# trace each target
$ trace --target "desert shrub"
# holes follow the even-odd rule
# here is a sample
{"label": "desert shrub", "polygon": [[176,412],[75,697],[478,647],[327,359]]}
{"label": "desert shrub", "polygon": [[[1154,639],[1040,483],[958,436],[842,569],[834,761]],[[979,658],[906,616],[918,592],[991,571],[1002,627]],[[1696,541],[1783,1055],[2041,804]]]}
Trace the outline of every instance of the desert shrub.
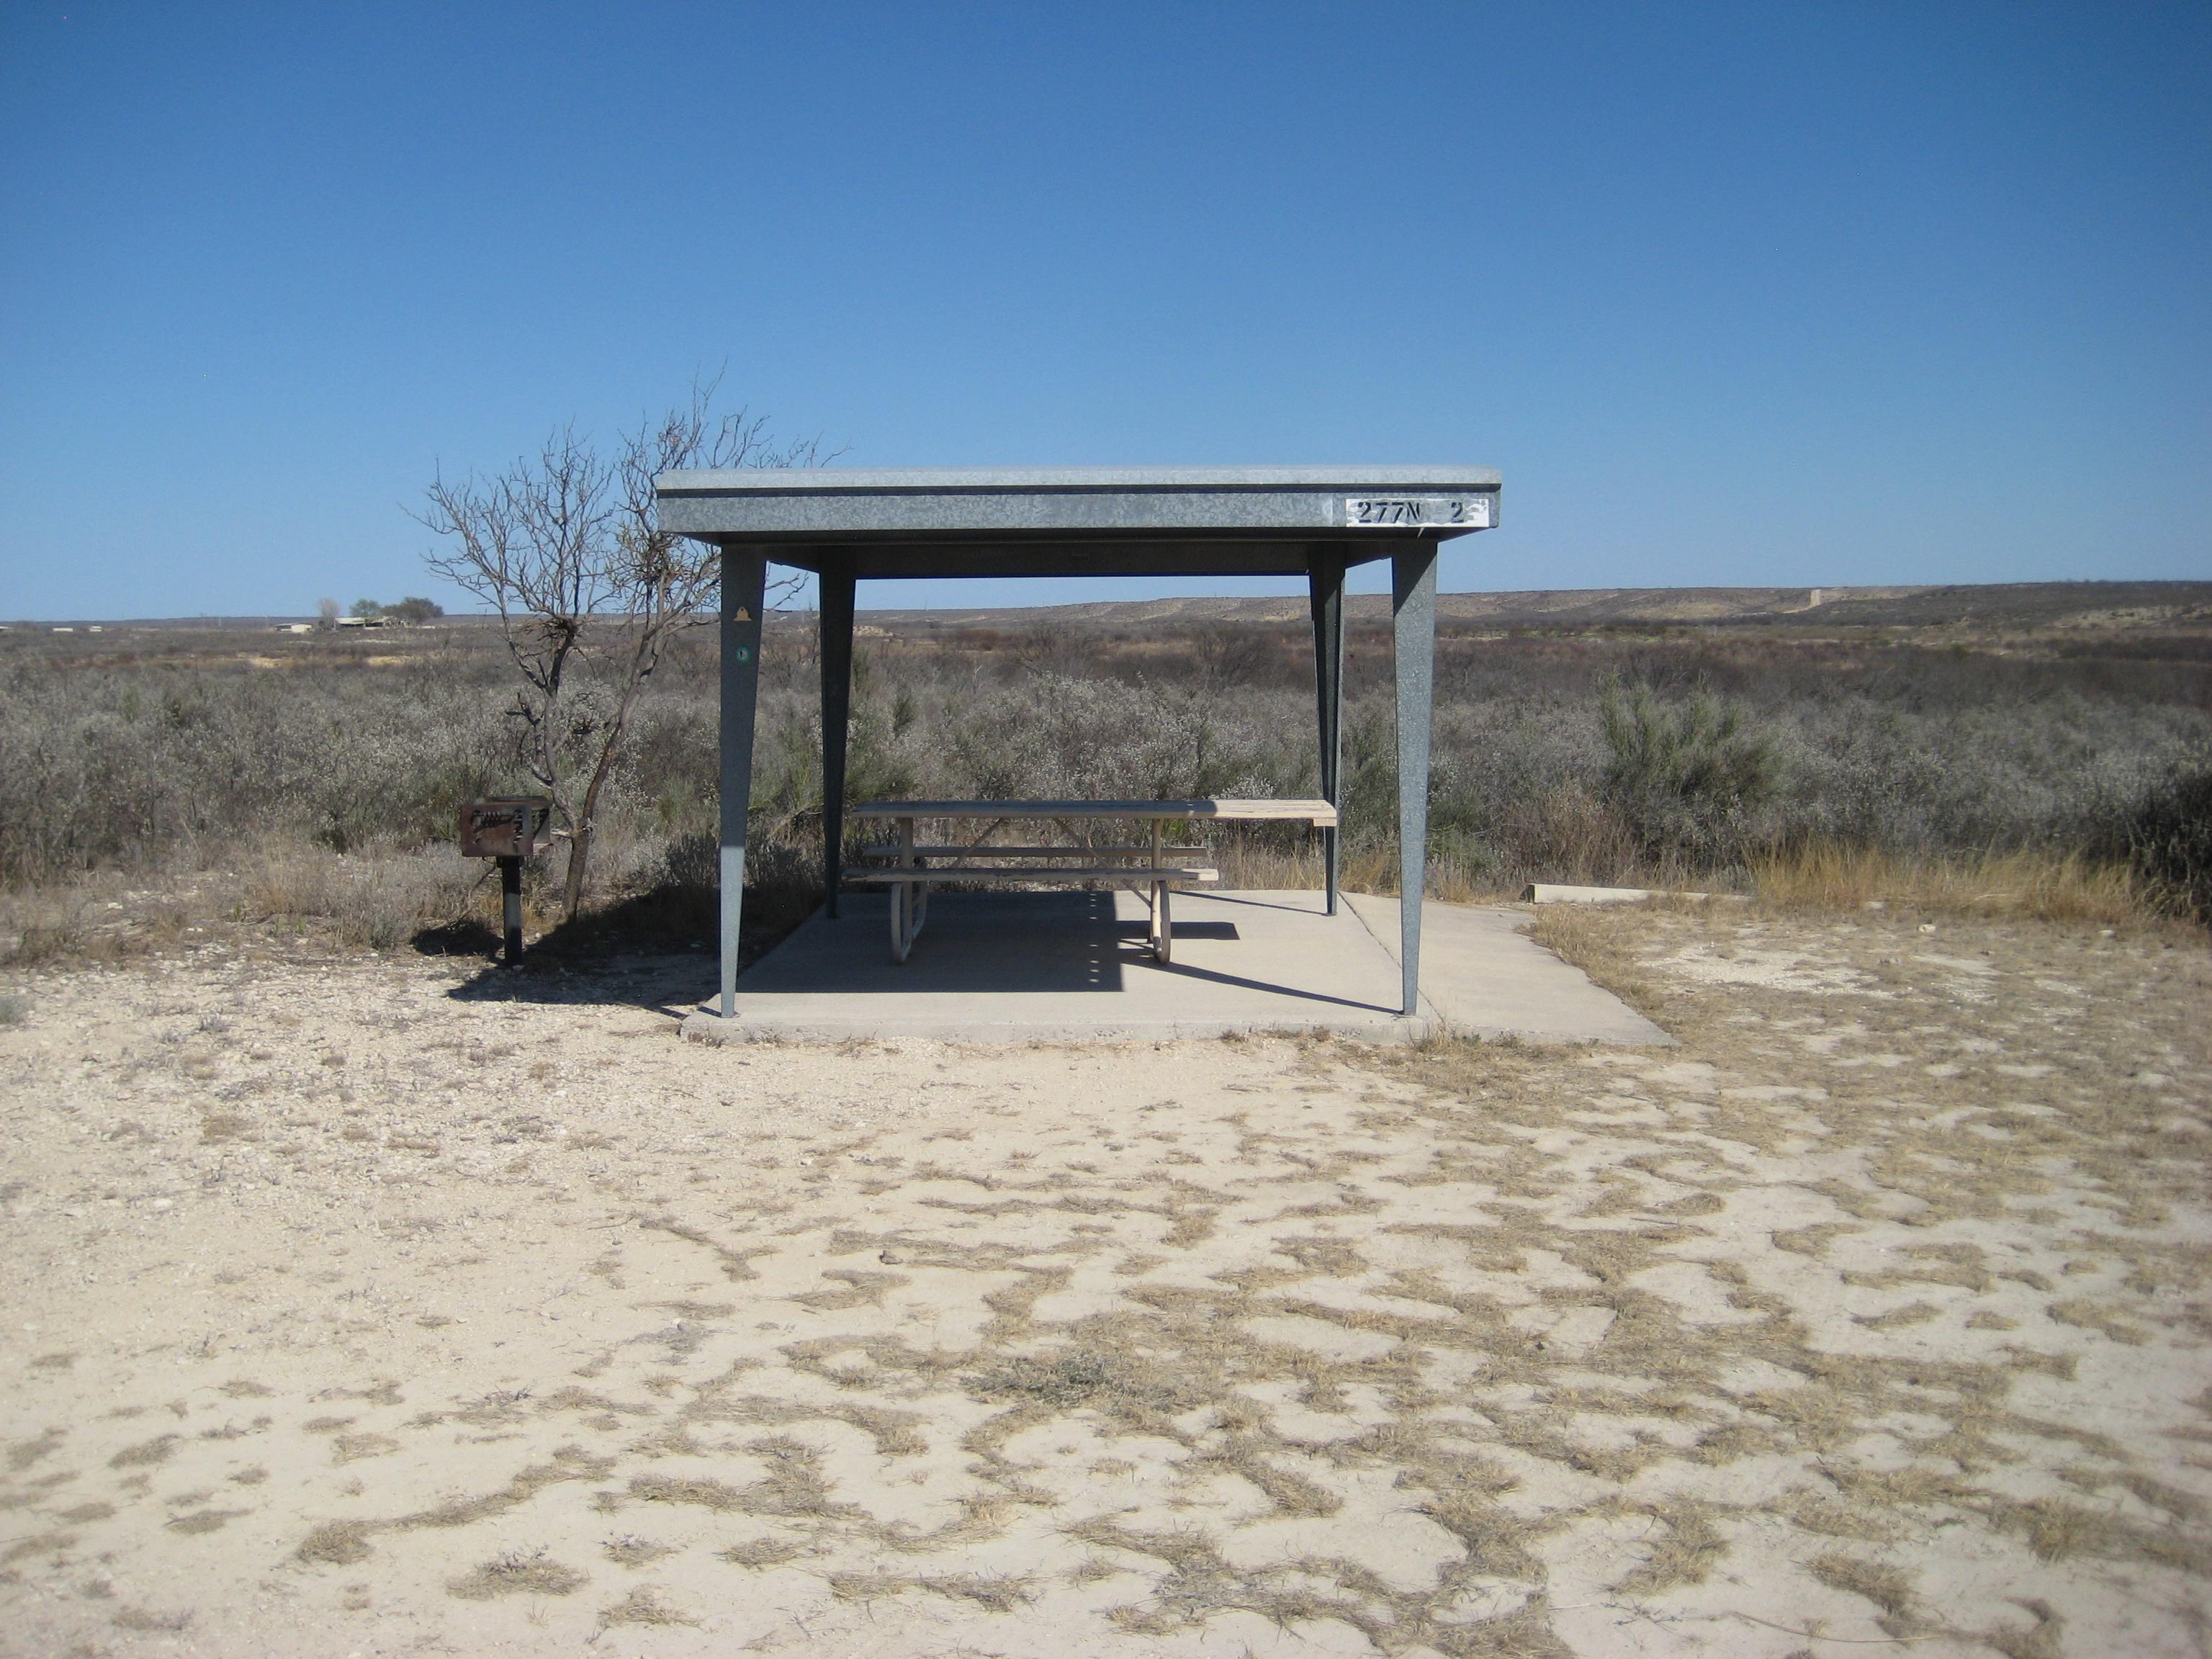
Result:
{"label": "desert shrub", "polygon": [[1602,728],[1609,753],[1604,776],[1607,796],[1647,855],[1680,854],[1702,864],[1724,864],[1739,855],[1755,815],[1776,794],[1783,769],[1778,747],[1770,734],[1751,728],[1741,709],[1700,687],[1680,702],[1665,702],[1647,686],[1623,687],[1616,683],[1604,686],[1601,699]]}
{"label": "desert shrub", "polygon": [[2124,830],[2126,849],[2132,865],[2199,920],[2212,921],[2212,764],[2179,766],[2146,792]]}
{"label": "desert shrub", "polygon": [[1252,717],[1198,693],[1158,684],[1076,678],[1047,669],[1013,684],[980,690],[946,720],[941,763],[976,797],[1163,798],[1279,793],[1279,781],[1301,775],[1276,733]]}

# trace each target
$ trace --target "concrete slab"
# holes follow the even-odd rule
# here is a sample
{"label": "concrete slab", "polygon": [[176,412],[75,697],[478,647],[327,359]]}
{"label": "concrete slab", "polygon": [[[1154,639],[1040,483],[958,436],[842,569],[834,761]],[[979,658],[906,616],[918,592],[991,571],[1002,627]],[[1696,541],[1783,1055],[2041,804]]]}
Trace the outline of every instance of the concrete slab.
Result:
{"label": "concrete slab", "polygon": [[686,1036],[718,1041],[921,1037],[972,1042],[1159,1040],[1264,1031],[1339,1031],[1389,1042],[1421,1035],[1428,1024],[1397,1016],[1399,972],[1391,957],[1349,910],[1328,918],[1316,892],[1184,892],[1175,896],[1175,960],[1163,967],[1148,953],[1145,900],[1129,892],[946,892],[933,894],[926,927],[905,964],[890,962],[886,896],[845,895],[838,921],[817,913],[738,979],[737,1018],[725,1022],[708,1006],[685,1021]]}
{"label": "concrete slab", "polygon": [[[1510,908],[1449,904],[1428,898],[1422,907],[1421,975],[1425,996],[1452,1032],[1486,1037],[1509,1036],[1542,1041],[1666,1045],[1675,1041],[1662,1029],[1519,932],[1529,917]],[[1346,894],[1346,903],[1364,921],[1395,963],[1398,958],[1400,915],[1396,898]]]}
{"label": "concrete slab", "polygon": [[[1322,895],[1308,891],[1184,893],[1176,897],[1176,960],[1163,967],[1146,950],[1145,901],[1131,892],[944,892],[932,896],[928,924],[904,965],[890,962],[886,896],[849,894],[836,922],[817,913],[739,978],[737,1017],[725,1022],[708,1005],[685,1020],[684,1035],[704,1041],[828,1041],[910,1038],[971,1042],[1170,1040],[1262,1032],[1333,1032],[1373,1041],[1409,1041],[1449,1021],[1454,1029],[1613,1041],[1667,1040],[1584,977],[1511,931],[1428,924],[1446,942],[1425,948],[1424,977],[1431,993],[1418,1018],[1399,1018],[1397,958],[1376,934],[1382,921],[1344,906],[1335,918],[1323,915]],[[1473,988],[1437,1000],[1428,950],[1447,974],[1464,976],[1485,948],[1508,957],[1506,966],[1475,966]],[[1512,1006],[1489,999],[1522,1027],[1439,1012],[1484,1006],[1484,986],[1521,983]],[[1554,1010],[1525,984],[1536,977],[1571,1005]]]}

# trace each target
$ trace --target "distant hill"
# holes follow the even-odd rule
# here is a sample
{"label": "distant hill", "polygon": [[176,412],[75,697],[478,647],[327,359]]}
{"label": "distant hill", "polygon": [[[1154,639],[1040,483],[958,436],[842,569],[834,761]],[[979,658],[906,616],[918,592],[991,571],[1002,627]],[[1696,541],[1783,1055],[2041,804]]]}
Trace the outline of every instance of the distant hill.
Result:
{"label": "distant hill", "polygon": [[[1440,594],[1440,616],[1448,622],[1504,629],[1680,626],[1812,628],[2140,630],[2212,629],[2212,581],[2082,581],[1980,585],[1856,586],[1610,588]],[[1042,626],[1116,632],[1218,622],[1304,623],[1309,612],[1303,596],[1098,601],[1039,607],[862,611],[863,625],[906,633],[965,629],[1026,629]],[[110,633],[143,629],[217,632],[268,632],[305,618],[263,617],[140,619],[105,623]],[[404,640],[423,643],[444,629],[489,628],[491,617],[457,614],[416,629],[392,629],[376,636],[393,649]],[[1352,595],[1346,603],[1354,621],[1376,622],[1388,616],[1388,600],[1380,595]],[[2,625],[27,635],[102,623],[19,623]],[[888,585],[860,590],[862,599],[899,591]]]}
{"label": "distant hill", "polygon": [[[1799,626],[1825,629],[1966,626],[1988,629],[2136,628],[2212,624],[2212,581],[2086,581],[1922,586],[1618,588],[1440,594],[1439,615],[1446,620],[1516,628],[1583,629],[1639,625]],[[1306,620],[1307,605],[1301,597],[1191,598],[1082,603],[1046,607],[867,611],[866,623],[901,631],[968,628],[1018,629],[1046,625],[1115,631],[1209,622],[1289,623]],[[1377,620],[1388,614],[1388,600],[1380,595],[1353,595],[1346,605],[1354,620]]]}

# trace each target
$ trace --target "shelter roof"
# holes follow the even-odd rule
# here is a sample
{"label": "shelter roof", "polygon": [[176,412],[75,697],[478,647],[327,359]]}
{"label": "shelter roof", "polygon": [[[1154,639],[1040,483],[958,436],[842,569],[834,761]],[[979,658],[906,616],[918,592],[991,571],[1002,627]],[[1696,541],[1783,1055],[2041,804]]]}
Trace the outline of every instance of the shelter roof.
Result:
{"label": "shelter roof", "polygon": [[1322,554],[1356,563],[1386,556],[1411,539],[1436,539],[1496,525],[1501,480],[1496,471],[1462,465],[1254,468],[817,469],[673,471],[655,481],[663,527],[722,544],[760,544],[775,561],[815,569],[848,562],[857,576],[1302,574]]}

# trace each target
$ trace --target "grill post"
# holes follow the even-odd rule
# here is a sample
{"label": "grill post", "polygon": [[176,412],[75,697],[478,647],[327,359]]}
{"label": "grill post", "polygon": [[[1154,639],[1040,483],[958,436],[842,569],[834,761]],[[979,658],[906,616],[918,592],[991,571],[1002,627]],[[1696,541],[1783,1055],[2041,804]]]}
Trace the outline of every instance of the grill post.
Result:
{"label": "grill post", "polygon": [[497,860],[501,871],[505,964],[510,968],[520,967],[523,955],[522,877],[523,859],[519,856],[501,856]]}

